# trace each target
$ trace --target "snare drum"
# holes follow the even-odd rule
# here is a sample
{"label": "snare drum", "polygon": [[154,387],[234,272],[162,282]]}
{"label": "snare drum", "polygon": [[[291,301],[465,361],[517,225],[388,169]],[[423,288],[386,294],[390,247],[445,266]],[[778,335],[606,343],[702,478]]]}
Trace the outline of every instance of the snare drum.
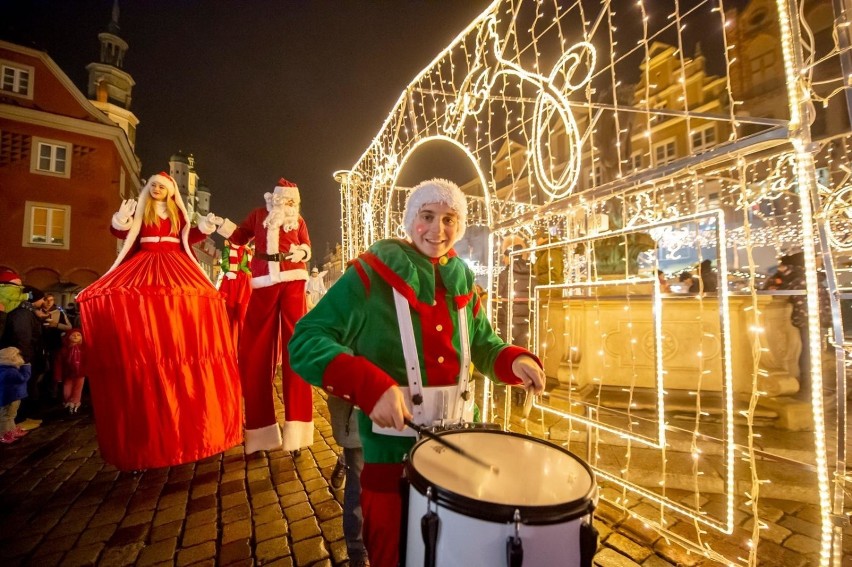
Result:
{"label": "snare drum", "polygon": [[597,495],[593,472],[587,464],[565,449],[543,440],[520,434],[479,429],[442,432],[441,437],[496,468],[496,472],[459,455],[433,439],[422,438],[409,452],[406,469],[409,486],[407,524],[404,533],[404,565],[408,567],[537,566],[590,566],[597,546],[597,533],[591,523]]}

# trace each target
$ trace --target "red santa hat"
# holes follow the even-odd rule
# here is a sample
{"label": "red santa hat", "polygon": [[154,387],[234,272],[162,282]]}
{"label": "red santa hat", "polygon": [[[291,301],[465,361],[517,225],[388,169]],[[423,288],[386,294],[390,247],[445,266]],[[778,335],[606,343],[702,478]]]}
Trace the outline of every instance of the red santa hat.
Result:
{"label": "red santa hat", "polygon": [[0,283],[14,283],[19,285],[21,284],[21,280],[20,276],[16,272],[9,270],[5,270],[0,273]]}
{"label": "red santa hat", "polygon": [[296,203],[300,203],[300,197],[299,190],[296,184],[282,177],[278,181],[273,193],[274,196],[281,196],[287,199],[293,199]]}
{"label": "red santa hat", "polygon": [[450,207],[458,216],[458,232],[456,236],[456,242],[462,239],[466,228],[467,202],[464,194],[456,184],[446,179],[434,178],[417,184],[411,192],[406,203],[404,214],[404,227],[409,236],[413,235],[414,222],[419,211],[425,205],[433,203],[442,203]]}

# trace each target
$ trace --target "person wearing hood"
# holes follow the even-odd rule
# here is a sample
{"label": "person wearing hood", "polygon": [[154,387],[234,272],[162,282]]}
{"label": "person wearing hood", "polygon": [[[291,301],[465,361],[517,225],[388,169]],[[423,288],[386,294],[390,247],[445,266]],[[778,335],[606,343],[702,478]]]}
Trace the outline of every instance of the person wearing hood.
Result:
{"label": "person wearing hood", "polygon": [[212,214],[198,218],[198,227],[193,227],[174,180],[164,172],[151,176],[137,201],[128,199],[112,217],[111,233],[125,241],[115,262],[106,273],[77,296],[82,325],[86,333],[86,349],[99,355],[86,358],[84,370],[89,379],[99,447],[105,460],[120,469],[130,471],[189,463],[219,453],[239,444],[242,439],[242,417],[239,379],[224,301],[196,260],[190,246],[215,230],[221,219]]}
{"label": "person wearing hood", "polygon": [[85,377],[83,369],[83,359],[85,351],[82,329],[72,328],[62,339],[62,346],[56,355],[53,367],[54,382],[62,384],[63,396],[63,407],[71,415],[77,415],[81,406],[81,400]]}
{"label": "person wearing hood", "polygon": [[473,420],[474,405],[470,381],[471,363],[487,376],[503,384],[520,385],[540,394],[545,380],[540,360],[525,349],[507,344],[496,335],[475,290],[474,274],[452,247],[465,234],[467,203],[464,195],[455,183],[442,179],[431,179],[416,186],[409,196],[403,216],[407,239],[380,239],[354,261],[315,307],[298,322],[289,346],[291,365],[302,378],[358,407],[359,430],[365,463],[361,475],[361,503],[364,520],[362,533],[372,567],[391,567],[398,563],[402,501],[399,488],[404,468],[403,459],[416,442],[416,431],[406,426],[406,419],[428,427],[437,422],[454,423]]}
{"label": "person wearing hood", "polygon": [[27,398],[27,383],[31,376],[32,366],[24,361],[20,351],[17,347],[7,347],[0,350],[0,443],[7,444],[13,443],[29,432],[14,423],[22,399]]}

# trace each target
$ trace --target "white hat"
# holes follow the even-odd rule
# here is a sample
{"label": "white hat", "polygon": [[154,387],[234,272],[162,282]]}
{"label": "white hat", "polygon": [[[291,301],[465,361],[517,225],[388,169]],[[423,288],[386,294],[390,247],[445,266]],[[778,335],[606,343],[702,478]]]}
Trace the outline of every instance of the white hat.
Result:
{"label": "white hat", "polygon": [[461,240],[465,232],[466,227],[467,205],[465,196],[456,184],[446,179],[435,178],[421,182],[411,192],[406,203],[403,220],[405,229],[409,236],[413,236],[413,227],[417,214],[424,205],[435,203],[442,203],[450,207],[458,216],[459,226],[456,241]]}
{"label": "white hat", "polygon": [[312,274],[318,273],[318,269],[317,267],[313,267],[311,271]]}
{"label": "white hat", "polygon": [[279,180],[274,190],[273,195],[276,196],[281,196],[287,199],[293,199],[296,203],[300,203],[300,196],[298,188],[295,184],[282,177]]}

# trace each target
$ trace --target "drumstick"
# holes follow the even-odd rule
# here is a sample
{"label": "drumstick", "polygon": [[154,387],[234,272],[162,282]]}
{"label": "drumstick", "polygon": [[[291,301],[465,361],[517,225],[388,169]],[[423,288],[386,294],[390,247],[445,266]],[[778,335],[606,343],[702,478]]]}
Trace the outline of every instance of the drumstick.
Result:
{"label": "drumstick", "polygon": [[427,437],[444,446],[463,457],[483,467],[487,468],[496,474],[499,474],[499,470],[496,466],[490,465],[472,455],[457,445],[446,440],[441,436],[434,433],[427,428],[416,424],[407,418],[404,422],[409,427],[421,435]]}
{"label": "drumstick", "polygon": [[526,390],[525,401],[524,401],[522,418],[525,420],[529,417],[532,407],[534,399],[534,395],[531,388]]}

